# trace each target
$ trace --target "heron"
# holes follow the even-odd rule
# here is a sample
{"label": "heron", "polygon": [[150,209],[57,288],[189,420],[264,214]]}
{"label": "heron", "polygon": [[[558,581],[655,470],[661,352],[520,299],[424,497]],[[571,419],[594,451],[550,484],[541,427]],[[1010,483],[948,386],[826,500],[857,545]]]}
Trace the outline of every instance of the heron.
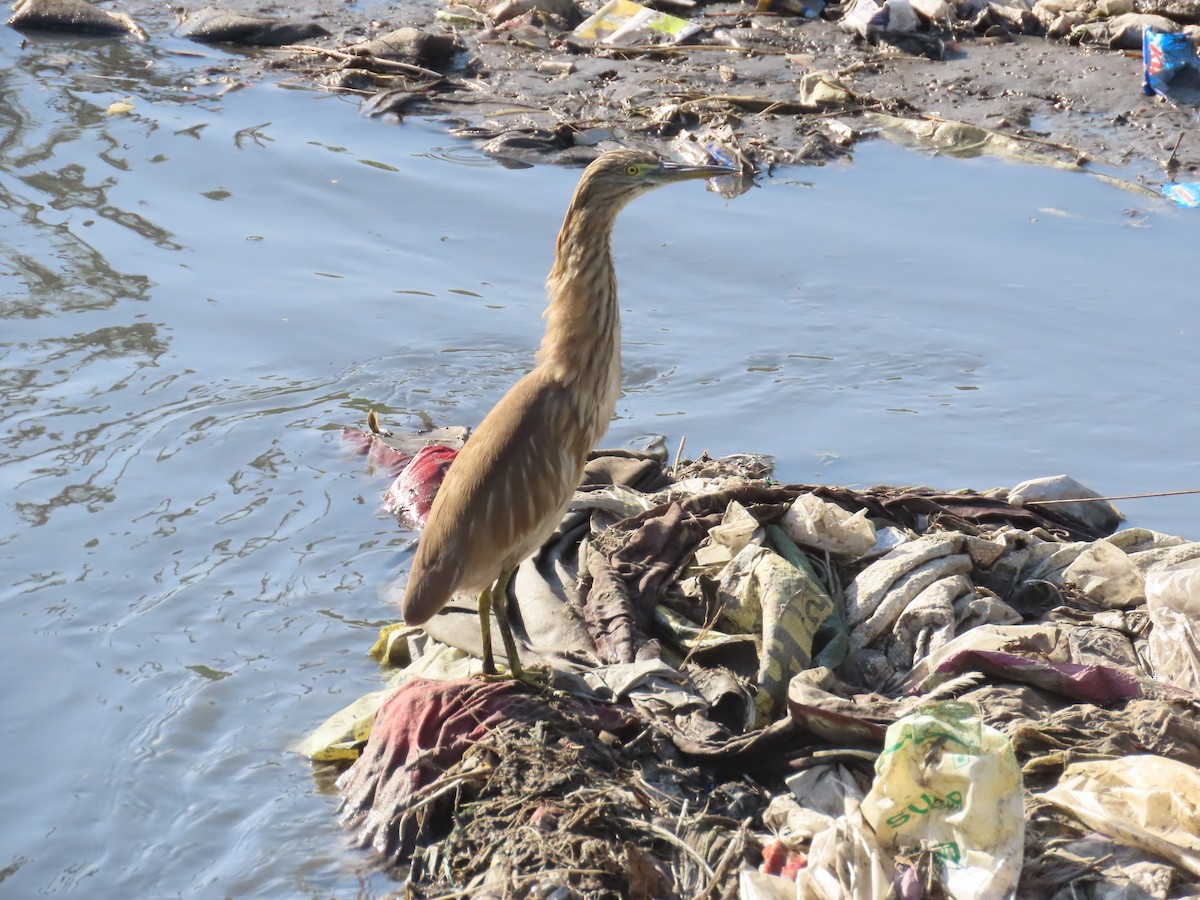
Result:
{"label": "heron", "polygon": [[650,152],[629,149],[606,152],[587,166],[574,192],[557,238],[554,262],[546,282],[548,301],[545,331],[532,370],[515,383],[492,408],[452,462],[434,500],[417,547],[401,603],[404,622],[420,626],[440,611],[457,592],[477,594],[485,675],[496,676],[489,617],[494,610],[512,678],[534,682],[521,665],[509,622],[508,583],[516,567],[540,548],[558,526],[582,478],[587,455],[607,430],[619,396],[621,376],[620,318],[611,237],[617,215],[631,200],[661,185],[684,180],[736,174],[738,170],[718,165],[690,165],[665,161]]}

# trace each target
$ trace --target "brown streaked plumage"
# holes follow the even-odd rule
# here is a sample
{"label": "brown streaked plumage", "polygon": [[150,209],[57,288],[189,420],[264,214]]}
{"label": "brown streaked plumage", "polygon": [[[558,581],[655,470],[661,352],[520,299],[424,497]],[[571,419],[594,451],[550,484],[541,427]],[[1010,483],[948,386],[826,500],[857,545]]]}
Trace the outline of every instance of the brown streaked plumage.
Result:
{"label": "brown streaked plumage", "polygon": [[494,605],[512,675],[523,677],[507,618],[507,584],[512,571],[554,532],[580,482],[587,454],[607,430],[620,390],[620,327],[616,280],[611,254],[611,233],[617,214],[630,200],[655,187],[673,181],[730,174],[735,170],[717,166],[690,166],[667,163],[644,151],[617,150],[603,155],[587,167],[574,193],[556,242],[556,258],[546,283],[549,300],[546,329],[533,370],[516,383],[489,412],[452,463],[434,501],[416,552],[402,603],[404,621],[421,625],[443,608],[456,591],[478,592],[485,673],[495,673],[491,650],[490,609]]}

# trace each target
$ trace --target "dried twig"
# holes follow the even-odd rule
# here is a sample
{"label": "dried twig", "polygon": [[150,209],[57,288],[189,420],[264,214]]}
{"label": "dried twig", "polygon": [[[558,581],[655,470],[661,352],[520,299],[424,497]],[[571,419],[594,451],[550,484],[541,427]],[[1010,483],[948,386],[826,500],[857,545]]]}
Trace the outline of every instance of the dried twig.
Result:
{"label": "dried twig", "polygon": [[655,835],[681,850],[700,866],[706,875],[711,878],[715,876],[714,871],[705,859],[693,848],[672,832],[667,829],[655,824],[634,819],[625,818],[621,820],[636,828],[649,830]]}
{"label": "dried twig", "polygon": [[1185,133],[1181,131],[1178,136],[1170,155],[1166,161],[1165,166],[1168,171],[1172,171],[1178,168],[1180,164],[1177,157],[1177,152],[1180,146]]}
{"label": "dried twig", "polygon": [[674,459],[672,470],[672,477],[677,477],[686,443],[686,435],[682,435]]}
{"label": "dried twig", "polygon": [[725,103],[754,112],[762,113],[775,112],[786,114],[791,113],[801,114],[819,111],[813,107],[788,101],[753,95],[714,94],[694,98],[682,102],[679,107],[685,107],[713,102],[720,103]]}
{"label": "dried twig", "polygon": [[280,50],[312,55],[319,55],[343,61],[356,61],[402,72],[441,82],[452,82],[444,74],[435,71],[421,66],[373,56],[364,56],[330,48],[324,48],[307,45],[293,45],[280,46]]}
{"label": "dried twig", "polygon": [[745,836],[751,820],[746,818],[739,830],[736,837],[730,839],[718,863],[715,871],[702,891],[696,895],[695,900],[705,900],[722,881],[737,856],[741,854],[745,847]]}
{"label": "dried twig", "polygon": [[679,671],[683,671],[690,661],[697,650],[702,649],[710,632],[715,628],[716,623],[724,612],[725,604],[721,603],[713,614],[705,623],[702,627],[700,633],[696,637],[691,639],[693,642],[682,662],[678,666]]}
{"label": "dried twig", "polygon": [[731,45],[701,44],[677,45],[668,45],[625,46],[615,45],[597,45],[594,49],[594,55],[603,58],[610,54],[629,55],[675,55],[693,52],[713,51],[736,52],[766,56],[787,56],[791,51],[767,47],[740,47]]}
{"label": "dried twig", "polygon": [[408,806],[405,811],[405,818],[453,790],[457,789],[460,783],[480,778],[491,774],[493,770],[488,768],[453,774],[444,775],[414,794],[421,798]]}

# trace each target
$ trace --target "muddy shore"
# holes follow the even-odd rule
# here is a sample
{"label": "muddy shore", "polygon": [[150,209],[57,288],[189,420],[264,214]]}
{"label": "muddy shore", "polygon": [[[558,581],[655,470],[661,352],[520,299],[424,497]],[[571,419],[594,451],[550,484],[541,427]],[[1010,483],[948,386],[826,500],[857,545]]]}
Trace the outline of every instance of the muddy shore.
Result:
{"label": "muddy shore", "polygon": [[[229,40],[232,44],[279,44],[231,60],[229,71],[246,79],[283,68],[326,88],[363,95],[365,113],[393,119],[414,115],[445,116],[496,156],[525,162],[586,160],[612,142],[649,142],[676,154],[695,156],[714,146],[763,170],[779,164],[821,162],[849,153],[856,142],[884,131],[910,131],[913,140],[943,152],[971,155],[989,151],[1104,172],[1123,168],[1123,176],[1152,187],[1169,180],[1192,181],[1200,161],[1196,109],[1143,95],[1141,54],[1110,26],[1122,0],[1101,0],[1098,7],[1075,0],[1074,29],[1057,40],[1035,32],[1046,31],[1028,11],[1003,17],[993,3],[970,22],[923,24],[910,33],[852,33],[838,21],[844,9],[830,5],[816,18],[731,3],[662,7],[701,27],[685,46],[602,47],[572,37],[568,29],[599,6],[598,0],[541,2],[539,7],[479,3],[484,12],[424,0],[396,5],[309,0],[285,5],[236,0],[221,7],[228,12],[286,23],[268,34],[220,30],[222,20],[197,6],[168,8],[141,0],[100,7],[130,17],[152,42],[170,33]],[[1195,30],[1200,19],[1200,1],[1133,7],[1170,16],[1176,27]]]}

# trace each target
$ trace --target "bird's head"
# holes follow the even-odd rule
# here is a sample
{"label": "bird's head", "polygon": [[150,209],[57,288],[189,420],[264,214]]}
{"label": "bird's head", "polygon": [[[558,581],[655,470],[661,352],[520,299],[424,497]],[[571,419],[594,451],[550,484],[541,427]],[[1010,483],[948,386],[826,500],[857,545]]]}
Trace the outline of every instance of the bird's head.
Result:
{"label": "bird's head", "polygon": [[584,173],[576,193],[577,206],[581,204],[591,209],[610,207],[614,213],[631,200],[656,187],[677,181],[736,174],[738,169],[717,165],[692,165],[666,161],[649,151],[621,149],[605,153],[592,162]]}

